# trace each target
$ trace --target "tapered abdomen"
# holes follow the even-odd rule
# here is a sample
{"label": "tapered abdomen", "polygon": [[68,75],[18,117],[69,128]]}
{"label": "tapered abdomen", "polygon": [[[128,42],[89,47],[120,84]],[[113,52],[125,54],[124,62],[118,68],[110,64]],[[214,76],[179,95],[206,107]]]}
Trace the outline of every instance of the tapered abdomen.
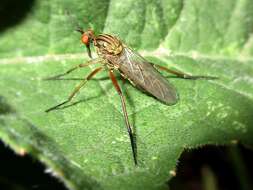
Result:
{"label": "tapered abdomen", "polygon": [[152,64],[151,64],[146,60],[138,54],[134,52],[130,49],[128,48],[124,48],[119,58],[119,60],[117,60],[119,67],[120,72],[135,85],[139,88],[140,88],[144,91],[155,97],[162,102],[169,105],[173,105],[173,104],[177,103],[178,99],[179,99],[178,95],[174,86],[154,68]]}

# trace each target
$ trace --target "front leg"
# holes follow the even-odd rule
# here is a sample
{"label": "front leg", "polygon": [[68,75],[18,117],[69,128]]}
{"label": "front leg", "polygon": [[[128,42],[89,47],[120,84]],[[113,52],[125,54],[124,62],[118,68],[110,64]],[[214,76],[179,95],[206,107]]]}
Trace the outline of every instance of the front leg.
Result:
{"label": "front leg", "polygon": [[75,66],[71,68],[65,72],[64,73],[53,76],[52,77],[44,78],[44,80],[55,80],[61,78],[61,77],[71,73],[72,72],[80,68],[89,66],[90,65],[95,64],[102,63],[102,60],[99,58],[95,59],[93,59],[88,61],[84,64],[80,64]]}

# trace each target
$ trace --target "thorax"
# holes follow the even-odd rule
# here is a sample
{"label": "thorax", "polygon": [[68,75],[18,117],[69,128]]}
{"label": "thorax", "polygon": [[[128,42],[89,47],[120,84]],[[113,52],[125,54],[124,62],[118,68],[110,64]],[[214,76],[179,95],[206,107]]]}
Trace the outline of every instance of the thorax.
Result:
{"label": "thorax", "polygon": [[97,52],[98,55],[108,61],[108,66],[116,69],[119,67],[118,64],[117,60],[118,60],[123,50],[123,45],[121,41],[116,37],[108,34],[101,34],[96,37],[96,41],[94,44],[96,48]]}

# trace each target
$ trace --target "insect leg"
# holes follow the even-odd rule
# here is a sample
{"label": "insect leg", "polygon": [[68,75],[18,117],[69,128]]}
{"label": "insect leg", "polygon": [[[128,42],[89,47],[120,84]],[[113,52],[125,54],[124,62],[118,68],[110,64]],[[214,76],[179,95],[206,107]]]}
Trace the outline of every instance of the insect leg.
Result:
{"label": "insect leg", "polygon": [[187,79],[210,79],[210,80],[214,79],[218,79],[217,77],[209,76],[194,76],[178,71],[174,71],[176,70],[169,69],[166,67],[158,65],[151,63],[154,67],[167,72],[170,73],[174,74],[180,78]]}
{"label": "insect leg", "polygon": [[122,109],[123,111],[125,122],[129,136],[131,145],[132,151],[133,156],[135,165],[137,165],[137,160],[136,149],[136,145],[134,141],[134,135],[133,131],[129,122],[128,116],[126,108],[125,100],[121,89],[118,83],[116,78],[113,73],[113,70],[110,70],[109,73],[109,75],[115,88],[119,95],[121,100]]}
{"label": "insect leg", "polygon": [[81,83],[77,86],[76,87],[70,95],[67,100],[61,103],[46,110],[45,112],[49,112],[56,109],[65,104],[71,101],[72,99],[81,88],[85,85],[88,80],[89,80],[96,74],[103,69],[101,68],[103,67],[98,67],[100,68],[97,68],[90,73]]}
{"label": "insect leg", "polygon": [[84,64],[80,64],[75,66],[63,73],[58,75],[46,78],[43,79],[46,80],[50,80],[59,79],[59,78],[68,74],[74,71],[75,70],[79,69],[80,68],[88,66],[93,64],[100,63],[101,63],[101,60],[99,59],[94,59],[90,60]]}

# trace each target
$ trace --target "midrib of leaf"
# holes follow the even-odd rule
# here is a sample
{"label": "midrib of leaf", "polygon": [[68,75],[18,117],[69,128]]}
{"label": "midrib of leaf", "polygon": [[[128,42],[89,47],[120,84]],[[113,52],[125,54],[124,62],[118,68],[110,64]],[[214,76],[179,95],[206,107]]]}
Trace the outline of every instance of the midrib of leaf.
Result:
{"label": "midrib of leaf", "polygon": [[[202,59],[208,59],[213,61],[222,60],[226,60],[237,61],[241,63],[241,64],[245,64],[244,62],[252,61],[253,63],[253,58],[249,57],[245,58],[246,57],[232,57],[217,55],[205,55],[198,53],[200,52],[184,53],[180,53],[172,52],[165,48],[161,47],[153,51],[139,51],[139,52],[143,57],[147,56],[165,59],[169,56],[182,56],[190,58],[195,60]],[[12,58],[6,58],[0,59],[0,64],[31,64],[42,63],[48,61],[63,61],[79,59],[82,57],[87,61],[88,57],[85,53],[79,53],[57,54],[50,54],[38,56],[28,56]],[[207,81],[209,82],[224,88],[229,91],[235,92],[244,97],[252,100],[253,99],[253,95],[249,93],[244,92],[234,88],[233,89],[228,87],[228,86],[221,83],[217,82],[219,80],[211,80]],[[172,66],[177,69],[181,71],[187,72],[184,68],[177,64],[170,63],[170,66]],[[103,87],[99,82],[101,88],[105,91]],[[191,74],[193,73],[188,73]]]}
{"label": "midrib of leaf", "polygon": [[[208,59],[213,61],[222,60],[231,60],[241,62],[253,61],[253,57],[247,57],[243,56],[233,57],[221,55],[213,55],[215,54],[208,55],[202,54],[196,51],[186,53],[182,52],[173,52],[163,47],[160,47],[152,51],[150,51],[142,50],[137,52],[144,57],[146,56],[155,57],[160,58],[158,57],[179,56],[183,56],[188,57],[194,59]],[[82,53],[77,53],[55,54],[49,54],[37,56],[23,56],[12,58],[1,58],[0,60],[0,64],[19,64],[17,63],[28,64],[32,63],[34,64],[49,61],[58,61],[73,60],[82,58],[86,60],[90,58],[86,55],[86,52]],[[95,53],[94,51],[93,54]]]}

